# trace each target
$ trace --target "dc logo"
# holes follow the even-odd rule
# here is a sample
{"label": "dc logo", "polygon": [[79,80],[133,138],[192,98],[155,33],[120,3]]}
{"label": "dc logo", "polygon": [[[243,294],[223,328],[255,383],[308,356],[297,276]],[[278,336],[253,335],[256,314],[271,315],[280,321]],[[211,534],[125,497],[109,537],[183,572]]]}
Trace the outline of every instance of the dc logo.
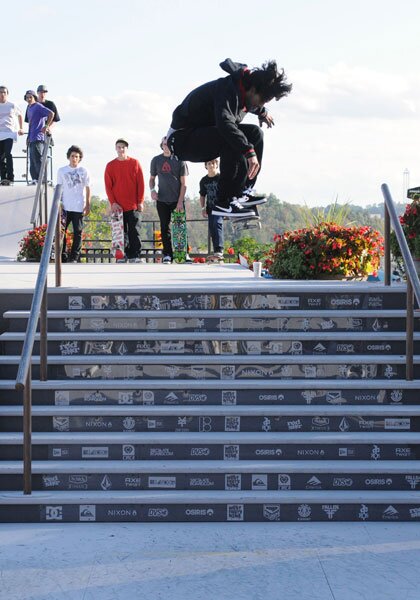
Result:
{"label": "dc logo", "polygon": [[49,521],[61,521],[63,518],[63,510],[62,506],[47,506],[46,509],[46,520]]}

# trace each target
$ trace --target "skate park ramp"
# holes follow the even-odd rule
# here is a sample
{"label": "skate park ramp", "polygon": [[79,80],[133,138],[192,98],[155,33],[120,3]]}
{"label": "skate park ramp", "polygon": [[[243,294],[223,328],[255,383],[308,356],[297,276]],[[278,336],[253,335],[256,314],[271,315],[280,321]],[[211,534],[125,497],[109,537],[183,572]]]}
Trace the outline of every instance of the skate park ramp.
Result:
{"label": "skate park ramp", "polygon": [[0,186],[0,260],[15,260],[18,252],[19,242],[27,231],[32,228],[30,221],[35,194],[36,186],[18,186],[16,185],[12,187]]}

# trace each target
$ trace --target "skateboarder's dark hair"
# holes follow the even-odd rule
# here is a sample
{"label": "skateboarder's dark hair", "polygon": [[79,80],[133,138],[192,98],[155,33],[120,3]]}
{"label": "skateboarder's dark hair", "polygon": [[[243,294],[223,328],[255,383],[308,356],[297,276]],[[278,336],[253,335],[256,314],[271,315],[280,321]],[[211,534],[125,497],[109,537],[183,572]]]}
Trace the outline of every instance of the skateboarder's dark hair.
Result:
{"label": "skateboarder's dark hair", "polygon": [[69,159],[72,153],[76,153],[80,155],[80,160],[82,160],[83,156],[83,152],[81,148],[79,146],[73,145],[68,149],[67,154],[67,159]]}
{"label": "skateboarder's dark hair", "polygon": [[265,102],[267,102],[274,98],[278,100],[290,93],[292,89],[292,84],[287,83],[287,78],[282,68],[279,72],[276,61],[272,60],[263,64],[261,68],[257,68],[244,72],[243,83],[245,90],[249,90],[253,86],[255,89],[256,93],[260,94]]}

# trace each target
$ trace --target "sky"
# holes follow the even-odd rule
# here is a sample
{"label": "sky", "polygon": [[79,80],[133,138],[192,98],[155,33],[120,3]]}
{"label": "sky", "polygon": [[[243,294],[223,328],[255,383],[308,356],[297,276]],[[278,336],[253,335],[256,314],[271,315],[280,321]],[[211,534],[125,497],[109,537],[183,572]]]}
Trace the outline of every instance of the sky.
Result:
{"label": "sky", "polygon": [[[324,205],[336,200],[362,206],[382,202],[380,184],[388,183],[395,201],[403,200],[405,184],[420,186],[420,35],[420,2],[416,0],[312,0],[242,0],[236,3],[231,0],[162,0],[158,3],[145,0],[37,0],[20,0],[3,8],[0,84],[9,87],[10,99],[25,109],[24,92],[44,83],[50,89],[47,97],[56,103],[62,120],[55,127],[54,170],[67,163],[66,152],[71,144],[81,145],[85,155],[83,164],[90,171],[92,193],[104,197],[103,171],[107,162],[115,158],[114,142],[120,136],[130,141],[129,153],[141,162],[147,185],[151,158],[160,153],[159,143],[169,126],[173,110],[194,87],[224,75],[218,64],[227,57],[254,67],[274,58],[294,86],[291,95],[267,106],[275,121],[275,127],[265,131],[265,149],[261,173],[256,186],[259,192],[272,193],[283,201],[311,206]],[[188,194],[196,197],[200,178],[206,173],[202,164],[189,164]],[[23,140],[18,141],[13,154],[22,156]],[[250,114],[245,122],[258,122]]]}

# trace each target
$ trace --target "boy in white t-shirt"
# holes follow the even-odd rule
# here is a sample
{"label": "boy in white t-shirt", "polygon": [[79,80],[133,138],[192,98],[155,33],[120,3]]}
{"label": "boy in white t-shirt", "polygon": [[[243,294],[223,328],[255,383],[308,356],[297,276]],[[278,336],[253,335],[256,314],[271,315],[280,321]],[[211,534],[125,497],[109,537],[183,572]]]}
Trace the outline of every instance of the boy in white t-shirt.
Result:
{"label": "boy in white t-shirt", "polygon": [[83,153],[80,147],[73,145],[67,150],[67,157],[69,160],[69,165],[59,168],[57,175],[57,183],[62,185],[62,202],[65,213],[65,223],[64,234],[67,229],[69,224],[72,223],[73,231],[73,241],[69,257],[67,254],[65,242],[63,243],[62,258],[63,262],[78,263],[80,256],[82,242],[83,216],[89,214],[90,210],[90,180],[88,171],[79,165],[83,157]]}

